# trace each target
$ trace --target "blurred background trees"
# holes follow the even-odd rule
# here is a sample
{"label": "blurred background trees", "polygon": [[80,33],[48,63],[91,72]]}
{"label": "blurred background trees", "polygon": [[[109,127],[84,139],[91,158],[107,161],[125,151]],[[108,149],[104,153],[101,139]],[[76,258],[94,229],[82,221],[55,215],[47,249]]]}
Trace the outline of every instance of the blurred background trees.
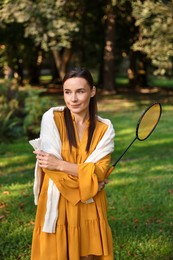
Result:
{"label": "blurred background trees", "polygon": [[135,24],[139,29],[139,35],[137,41],[132,45],[133,50],[145,53],[147,58],[151,61],[152,65],[156,68],[154,72],[155,75],[172,75],[172,68],[173,46],[173,1],[143,1],[143,3],[140,1],[133,1],[132,5],[133,7],[133,15],[136,21]]}
{"label": "blurred background trees", "polygon": [[61,82],[62,78],[69,67],[78,65],[85,66],[95,73],[98,86],[105,90],[112,91],[116,91],[116,76],[122,74],[129,78],[129,86],[133,89],[143,86],[147,86],[147,79],[148,73],[159,75],[172,75],[173,39],[173,1],[153,1],[105,0],[90,1],[58,0],[18,0],[14,1],[10,0],[0,0],[0,58],[1,74],[4,75],[4,69],[6,69],[6,77],[16,77],[21,86],[24,81],[24,74],[27,74],[27,78],[30,84],[39,84],[40,74],[44,69],[48,69],[54,83]]}

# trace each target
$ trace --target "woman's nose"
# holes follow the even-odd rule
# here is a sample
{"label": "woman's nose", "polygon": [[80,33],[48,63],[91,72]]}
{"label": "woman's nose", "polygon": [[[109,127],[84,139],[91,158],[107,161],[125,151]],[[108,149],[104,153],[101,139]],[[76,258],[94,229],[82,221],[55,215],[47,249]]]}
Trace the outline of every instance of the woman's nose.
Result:
{"label": "woman's nose", "polygon": [[72,100],[73,102],[77,101],[77,96],[74,92],[74,94],[72,94]]}

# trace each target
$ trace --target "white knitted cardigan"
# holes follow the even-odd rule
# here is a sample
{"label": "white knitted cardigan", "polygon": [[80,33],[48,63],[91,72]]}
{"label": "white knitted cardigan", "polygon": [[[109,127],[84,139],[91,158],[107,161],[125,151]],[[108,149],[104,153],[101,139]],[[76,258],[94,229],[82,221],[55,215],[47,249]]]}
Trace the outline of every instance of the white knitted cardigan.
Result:
{"label": "white knitted cardigan", "polygon": [[[61,147],[62,145],[60,137],[54,118],[54,111],[63,111],[65,107],[53,107],[43,114],[41,125],[40,138],[29,141],[33,148],[45,151],[45,152],[50,153],[56,156],[57,158],[62,159],[61,154]],[[49,183],[47,194],[47,206],[44,223],[42,231],[49,233],[55,233],[56,228],[56,224],[58,216],[58,205],[60,196],[60,192],[54,183],[50,178]],[[95,163],[107,155],[113,152],[114,148],[114,139],[115,133],[113,127],[109,119],[104,119],[98,116],[98,120],[108,125],[107,130],[93,152],[88,157],[85,162],[86,163],[91,162]],[[41,183],[41,169],[38,164],[38,161],[36,161],[35,170],[35,175],[33,191],[34,191],[34,199],[35,205],[37,205],[40,191]],[[86,203],[94,202],[92,198],[88,200],[87,199]]]}

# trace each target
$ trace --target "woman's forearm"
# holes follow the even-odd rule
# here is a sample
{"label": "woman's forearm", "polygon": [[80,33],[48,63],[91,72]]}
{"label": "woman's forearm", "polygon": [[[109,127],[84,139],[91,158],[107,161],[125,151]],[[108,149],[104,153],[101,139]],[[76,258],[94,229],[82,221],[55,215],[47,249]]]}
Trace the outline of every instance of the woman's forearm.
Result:
{"label": "woman's forearm", "polygon": [[52,154],[37,150],[33,152],[36,154],[36,157],[38,161],[40,167],[44,169],[55,171],[61,171],[66,173],[77,177],[78,175],[78,165],[73,163],[68,162],[57,158],[57,157]]}
{"label": "woman's forearm", "polygon": [[62,160],[62,162],[61,160],[58,166],[59,169],[58,170],[66,173],[77,177],[78,175],[78,165],[76,164],[65,161]]}

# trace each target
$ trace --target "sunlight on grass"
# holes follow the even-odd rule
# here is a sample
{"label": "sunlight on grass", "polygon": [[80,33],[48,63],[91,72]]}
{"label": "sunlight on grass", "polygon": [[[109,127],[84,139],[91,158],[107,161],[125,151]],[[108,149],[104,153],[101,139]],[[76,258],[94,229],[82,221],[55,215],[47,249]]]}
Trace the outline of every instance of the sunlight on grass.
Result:
{"label": "sunlight on grass", "polygon": [[130,80],[126,77],[117,77],[116,79],[116,83],[119,85],[127,85],[129,81]]}
{"label": "sunlight on grass", "polygon": [[149,77],[149,85],[152,86],[167,87],[172,87],[173,85],[173,79],[161,77],[159,78],[160,77],[156,77],[152,76],[154,77]]}
{"label": "sunlight on grass", "polygon": [[[173,143],[173,136],[167,137],[169,136],[165,137],[167,136],[163,137],[160,139],[150,140],[150,145],[154,145],[159,144],[159,145],[164,144],[164,145],[168,144]],[[143,144],[145,144],[144,142]]]}
{"label": "sunlight on grass", "polygon": [[[7,163],[6,168],[7,166],[6,174],[10,175],[11,174],[13,175],[22,173],[24,165],[25,164],[21,165],[16,165],[14,169],[13,165],[9,165],[9,167]],[[25,165],[25,170],[32,170],[34,166],[33,163],[27,163],[27,165]],[[33,171],[34,173],[34,170]]]}
{"label": "sunlight on grass", "polygon": [[[169,165],[168,161],[167,163],[166,161],[166,166],[165,168],[165,164],[161,164],[155,165],[150,168],[150,173],[153,172],[161,172],[165,171],[166,172],[173,169],[172,168],[173,166],[171,160]],[[162,176],[165,177],[165,176],[166,175]]]}
{"label": "sunlight on grass", "polygon": [[171,106],[163,105],[163,112],[168,112],[173,111],[173,106]]}
{"label": "sunlight on grass", "polygon": [[50,82],[52,80],[52,76],[50,75],[44,75],[40,76],[40,81],[43,82]]}
{"label": "sunlight on grass", "polygon": [[[160,234],[157,238],[152,235],[152,237],[143,237],[141,244],[140,242],[139,244],[138,237],[129,237],[129,240],[123,242],[127,244],[126,245],[127,251],[121,254],[122,250],[118,252],[116,254],[120,256],[115,259],[140,259],[151,259],[150,257],[152,254],[152,259],[167,259],[161,257],[165,255],[165,252],[167,257],[167,255],[166,251],[167,251],[169,247],[169,251],[172,251],[171,246],[171,242],[164,234]],[[123,244],[122,247],[124,247]]]}
{"label": "sunlight on grass", "polygon": [[[6,197],[6,195],[12,197],[18,196],[19,194],[20,193],[26,190],[26,192],[28,188],[32,188],[33,186],[33,182],[27,182],[26,184],[14,183],[13,183],[9,186],[8,187],[8,193],[3,193]],[[5,190],[6,186],[5,185],[2,189],[2,191]]]}
{"label": "sunlight on grass", "polygon": [[118,99],[117,98],[116,96],[110,97],[104,96],[106,97],[102,97],[102,98],[98,103],[98,109],[100,113],[105,112],[116,112],[121,110],[122,111],[128,111],[129,109],[133,110],[136,109],[136,104],[133,102],[129,100],[124,100],[123,102]]}
{"label": "sunlight on grass", "polygon": [[129,128],[125,128],[127,129],[124,129],[120,131],[119,132],[119,136],[122,135],[123,135],[123,136],[127,134],[127,135],[131,135],[132,137],[135,136],[135,129]]}
{"label": "sunlight on grass", "polygon": [[10,165],[17,164],[15,163],[19,164],[21,163],[22,164],[26,162],[28,162],[28,160],[30,156],[26,155],[27,154],[23,155],[19,155],[15,156],[17,155],[13,156],[15,155],[13,154],[9,155],[5,156],[7,157],[1,158],[0,165],[0,166],[5,167]]}

